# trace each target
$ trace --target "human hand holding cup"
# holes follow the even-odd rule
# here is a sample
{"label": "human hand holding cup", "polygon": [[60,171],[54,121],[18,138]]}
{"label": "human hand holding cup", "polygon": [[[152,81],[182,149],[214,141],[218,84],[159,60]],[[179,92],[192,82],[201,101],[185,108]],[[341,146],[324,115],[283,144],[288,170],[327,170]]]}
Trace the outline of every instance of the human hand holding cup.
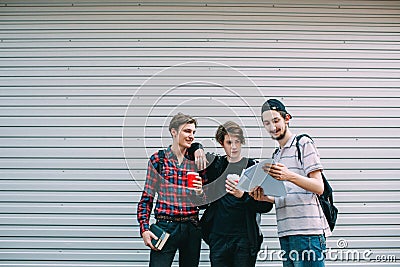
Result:
{"label": "human hand holding cup", "polygon": [[196,172],[189,172],[187,173],[188,183],[188,188],[192,190],[196,191],[196,194],[200,194],[203,192],[202,185],[202,180],[198,173]]}
{"label": "human hand holding cup", "polygon": [[236,188],[240,178],[239,175],[235,174],[228,174],[227,177],[225,186],[226,188],[226,192],[227,192],[233,195],[238,198],[242,197],[244,193],[244,192]]}
{"label": "human hand holding cup", "polygon": [[196,172],[189,172],[187,173],[188,183],[188,188],[190,189],[194,189],[194,187],[195,181],[199,179],[200,178],[198,173]]}

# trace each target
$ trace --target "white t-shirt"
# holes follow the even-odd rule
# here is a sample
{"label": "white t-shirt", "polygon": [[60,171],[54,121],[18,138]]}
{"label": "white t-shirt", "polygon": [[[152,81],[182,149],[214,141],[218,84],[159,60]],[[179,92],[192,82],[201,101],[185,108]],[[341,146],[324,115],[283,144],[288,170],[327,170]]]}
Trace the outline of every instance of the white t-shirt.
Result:
{"label": "white t-shirt", "polygon": [[[294,235],[315,235],[324,234],[328,236],[332,235],[330,229],[318,200],[317,195],[302,188],[288,181],[284,181],[287,192],[286,197],[275,197],[275,203],[278,233],[279,237]],[[274,154],[273,158],[277,162],[284,164],[289,170],[306,177],[310,172],[323,169],[317,149],[311,139],[307,137],[302,137],[299,142],[303,165],[298,160],[295,135],[293,134],[286,144]]]}

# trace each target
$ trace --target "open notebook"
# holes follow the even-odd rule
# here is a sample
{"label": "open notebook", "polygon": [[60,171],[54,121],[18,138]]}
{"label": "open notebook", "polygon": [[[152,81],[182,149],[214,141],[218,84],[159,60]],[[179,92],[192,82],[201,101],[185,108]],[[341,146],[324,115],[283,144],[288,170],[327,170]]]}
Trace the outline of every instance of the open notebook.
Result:
{"label": "open notebook", "polygon": [[239,182],[237,186],[238,189],[249,192],[254,188],[258,186],[262,187],[265,195],[273,196],[278,197],[282,196],[286,196],[286,190],[283,181],[279,181],[275,179],[263,171],[262,167],[267,163],[275,164],[272,159],[266,159],[242,171]]}

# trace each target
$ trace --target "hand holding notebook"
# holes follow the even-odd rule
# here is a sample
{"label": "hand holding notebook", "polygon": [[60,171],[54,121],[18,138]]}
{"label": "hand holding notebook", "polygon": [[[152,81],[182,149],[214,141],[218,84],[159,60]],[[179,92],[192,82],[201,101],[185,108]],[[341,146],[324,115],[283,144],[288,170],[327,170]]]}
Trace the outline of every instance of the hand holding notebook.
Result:
{"label": "hand holding notebook", "polygon": [[275,179],[263,171],[262,167],[267,163],[274,164],[274,161],[271,159],[266,159],[257,164],[250,167],[244,170],[241,175],[237,188],[240,190],[250,192],[254,188],[258,186],[262,187],[265,195],[273,196],[278,197],[282,196],[286,196],[286,190],[283,181],[279,181]]}
{"label": "hand holding notebook", "polygon": [[152,244],[156,249],[161,250],[167,241],[170,235],[170,234],[163,230],[162,228],[155,224],[152,224],[150,227],[150,231],[155,235],[156,235],[158,239],[152,239]]}

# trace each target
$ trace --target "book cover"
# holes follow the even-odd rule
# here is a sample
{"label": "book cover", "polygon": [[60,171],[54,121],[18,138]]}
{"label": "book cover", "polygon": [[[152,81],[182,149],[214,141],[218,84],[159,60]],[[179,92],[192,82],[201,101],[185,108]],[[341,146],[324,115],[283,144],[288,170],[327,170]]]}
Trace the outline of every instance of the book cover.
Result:
{"label": "book cover", "polygon": [[262,167],[267,163],[275,164],[272,159],[268,159],[263,161],[244,170],[241,175],[237,188],[243,191],[247,191],[247,192],[251,191],[255,187],[260,185],[263,189],[265,195],[276,196],[274,197],[286,196],[286,189],[284,185],[283,181],[279,181],[275,179],[263,171]]}
{"label": "book cover", "polygon": [[151,224],[153,225],[150,225],[150,231],[159,238],[158,239],[158,240],[153,239],[152,241],[152,245],[156,248],[160,250],[161,250],[167,241],[170,235],[170,234],[165,231],[160,227],[155,224]]}

